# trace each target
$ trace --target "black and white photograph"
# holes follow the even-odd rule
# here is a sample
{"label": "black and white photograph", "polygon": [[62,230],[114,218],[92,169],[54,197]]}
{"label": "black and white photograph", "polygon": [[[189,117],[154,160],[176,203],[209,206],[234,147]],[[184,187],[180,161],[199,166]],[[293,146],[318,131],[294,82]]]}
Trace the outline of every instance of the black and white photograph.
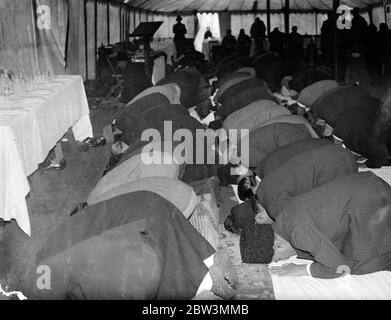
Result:
{"label": "black and white photograph", "polygon": [[391,0],[0,0],[0,301],[119,300],[138,303],[132,313],[136,318],[215,317],[259,315],[266,302],[278,312],[278,301],[336,301],[391,300]]}

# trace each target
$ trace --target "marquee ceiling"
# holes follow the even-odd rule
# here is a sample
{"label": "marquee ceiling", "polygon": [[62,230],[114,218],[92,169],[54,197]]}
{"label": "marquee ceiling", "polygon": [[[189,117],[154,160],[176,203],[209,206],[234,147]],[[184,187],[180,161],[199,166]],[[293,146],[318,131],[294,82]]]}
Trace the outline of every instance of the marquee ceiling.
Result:
{"label": "marquee ceiling", "polygon": [[[191,12],[196,11],[200,12],[211,11],[250,11],[256,8],[259,10],[266,10],[266,0],[260,0],[256,1],[252,0],[117,0],[133,7],[158,12]],[[295,11],[328,10],[332,9],[332,0],[290,0],[290,10]],[[340,3],[345,4],[351,7],[355,7],[364,8],[373,5],[378,5],[383,2],[380,0],[341,0]],[[284,8],[285,4],[285,0],[270,0],[271,10],[280,10]]]}

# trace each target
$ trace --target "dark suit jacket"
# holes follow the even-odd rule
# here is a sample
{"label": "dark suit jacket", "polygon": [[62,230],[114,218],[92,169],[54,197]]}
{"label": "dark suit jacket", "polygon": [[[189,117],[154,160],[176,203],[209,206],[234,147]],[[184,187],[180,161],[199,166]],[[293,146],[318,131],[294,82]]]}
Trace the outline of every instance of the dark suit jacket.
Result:
{"label": "dark suit jacket", "polygon": [[309,139],[304,139],[296,141],[292,143],[279,148],[269,153],[258,165],[255,172],[261,179],[265,178],[269,174],[270,174],[295,156],[299,154],[308,150],[320,147],[325,145],[329,145],[331,143],[329,141],[324,139],[311,138]]}
{"label": "dark suit jacket", "polygon": [[86,208],[60,225],[49,237],[38,254],[37,264],[51,266],[52,288],[43,293],[46,297],[63,299],[70,295],[80,299],[191,299],[196,293],[198,288],[208,271],[203,261],[216,252],[209,244],[191,225],[174,205],[155,193],[144,191],[139,191],[117,197]]}
{"label": "dark suit jacket", "polygon": [[[241,82],[229,88],[228,90],[224,92],[225,99],[220,107],[215,114],[225,120],[230,114],[246,106],[255,101],[260,100],[269,100],[276,101],[276,99],[271,95],[267,86],[264,81],[258,79],[254,86],[249,84],[256,79],[248,79]],[[237,92],[235,91],[239,88],[241,89]],[[233,92],[236,92],[234,95]]]}
{"label": "dark suit jacket", "polygon": [[317,116],[327,121],[334,129],[334,134],[344,140],[345,145],[353,151],[369,159],[366,166],[373,167],[380,167],[387,162],[387,148],[381,131],[377,131],[375,128],[379,121],[381,116],[381,102],[379,99],[367,96],[364,90],[358,87],[341,87],[329,91],[318,99],[313,106],[315,112]]}
{"label": "dark suit jacket", "polygon": [[352,174],[358,171],[357,163],[351,152],[338,145],[333,144],[329,144],[308,150],[295,156],[279,167],[265,178],[261,182],[257,190],[257,195],[260,202],[270,216],[274,219],[280,212],[288,201],[298,195],[310,191],[327,183],[341,176]]}
{"label": "dark suit jacket", "polygon": [[246,150],[244,141],[241,141],[238,145],[238,152],[243,156],[243,152],[248,152],[249,166],[251,168],[257,167],[258,163],[264,159],[266,155],[280,147],[284,146],[301,139],[307,139],[311,137],[310,133],[305,125],[300,124],[282,123],[276,123],[258,128],[250,132],[249,137],[249,149]]}
{"label": "dark suit jacket", "polygon": [[[275,232],[291,242],[301,258],[303,252],[311,257],[314,261],[310,268],[311,273],[314,277],[325,278],[332,278],[340,276],[338,268],[345,266],[349,267],[352,274],[365,274],[383,270],[391,270],[391,187],[374,173],[357,173],[339,178],[327,184],[306,193],[297,196],[287,203],[272,225]],[[379,212],[384,206],[388,209]]]}

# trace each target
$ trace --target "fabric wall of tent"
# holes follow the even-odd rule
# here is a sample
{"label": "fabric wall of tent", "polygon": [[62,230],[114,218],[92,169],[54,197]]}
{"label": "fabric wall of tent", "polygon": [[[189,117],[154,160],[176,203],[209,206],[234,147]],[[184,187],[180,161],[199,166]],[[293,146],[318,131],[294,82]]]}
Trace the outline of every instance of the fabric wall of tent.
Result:
{"label": "fabric wall of tent", "polygon": [[[177,14],[181,14],[188,31],[187,38],[201,39],[207,26],[211,27],[214,36],[221,39],[225,34],[226,29],[231,28],[235,37],[242,27],[248,33],[254,19],[258,16],[267,23],[267,4],[270,3],[270,31],[277,26],[281,31],[285,30],[285,8],[289,2],[289,26],[297,25],[301,34],[316,35],[320,33],[320,28],[328,10],[332,9],[333,0],[289,1],[276,0],[264,1],[240,0],[211,0],[207,1],[191,0],[178,1],[164,0],[17,0],[0,0],[1,33],[0,31],[0,67],[10,69],[18,73],[22,72],[31,76],[48,71],[54,74],[70,73],[82,75],[84,79],[94,79],[96,55],[99,46],[126,41],[126,35],[132,32],[140,22],[153,21],[163,21],[162,25],[155,35],[155,38],[165,39],[173,37],[172,30]],[[368,22],[372,19],[373,23],[377,26],[386,20],[386,14],[382,1],[374,0],[356,1],[348,0],[339,2],[352,7],[357,6],[362,9],[362,14]]]}

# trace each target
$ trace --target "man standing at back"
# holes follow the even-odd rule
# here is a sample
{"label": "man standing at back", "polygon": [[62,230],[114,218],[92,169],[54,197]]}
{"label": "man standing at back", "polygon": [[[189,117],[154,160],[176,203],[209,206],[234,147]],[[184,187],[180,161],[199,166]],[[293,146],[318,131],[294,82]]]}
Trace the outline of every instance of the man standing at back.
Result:
{"label": "man standing at back", "polygon": [[252,38],[254,39],[257,52],[258,53],[264,52],[263,51],[263,39],[265,38],[266,28],[265,24],[264,23],[259,17],[257,17],[251,27],[250,33]]}
{"label": "man standing at back", "polygon": [[181,23],[182,19],[182,18],[179,14],[176,19],[177,23],[173,26],[174,40],[173,38],[176,47],[177,53],[177,57],[178,57],[184,52],[185,48],[185,44],[186,40],[185,35],[187,32],[185,25]]}

